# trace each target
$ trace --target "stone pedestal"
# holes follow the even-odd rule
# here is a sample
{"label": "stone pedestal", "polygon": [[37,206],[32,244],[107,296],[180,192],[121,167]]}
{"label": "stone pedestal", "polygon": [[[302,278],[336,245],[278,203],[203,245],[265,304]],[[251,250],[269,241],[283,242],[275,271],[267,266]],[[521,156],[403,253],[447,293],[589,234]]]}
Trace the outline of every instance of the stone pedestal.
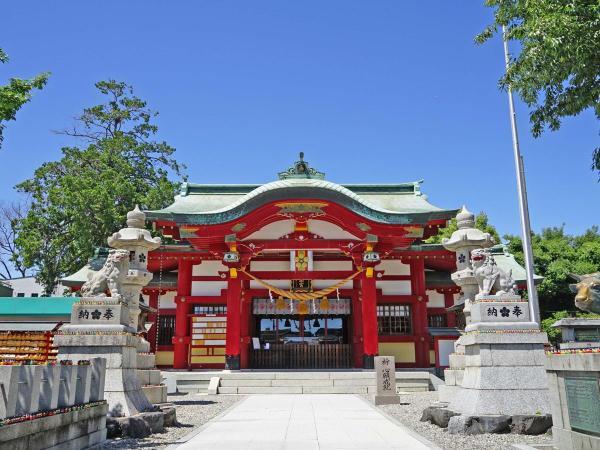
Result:
{"label": "stone pedestal", "polygon": [[75,364],[80,360],[88,360],[94,357],[106,358],[105,397],[109,405],[109,416],[128,416],[153,409],[143,393],[137,374],[137,347],[140,339],[129,325],[129,308],[121,299],[109,297],[94,297],[92,298],[83,298],[72,306],[71,324],[62,327],[61,332],[55,336],[54,343],[58,348],[58,360],[71,360]]}
{"label": "stone pedestal", "polygon": [[545,333],[533,330],[529,331],[519,330],[506,330],[487,332],[468,332],[460,338],[465,348],[465,366],[459,395],[454,396],[448,406],[449,410],[467,416],[502,415],[510,416],[521,415],[544,415],[550,413],[549,397],[544,366],[545,355],[544,348],[547,338]]}

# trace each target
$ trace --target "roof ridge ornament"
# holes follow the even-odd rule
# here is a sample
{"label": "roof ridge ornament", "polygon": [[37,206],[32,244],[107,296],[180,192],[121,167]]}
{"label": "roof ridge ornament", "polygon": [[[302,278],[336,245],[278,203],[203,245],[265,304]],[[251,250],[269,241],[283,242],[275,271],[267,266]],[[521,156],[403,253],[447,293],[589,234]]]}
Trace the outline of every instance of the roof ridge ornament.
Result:
{"label": "roof ridge ornament", "polygon": [[304,160],[304,152],[299,152],[299,160],[296,161],[293,166],[282,172],[279,172],[278,176],[280,180],[291,179],[318,179],[323,180],[325,177],[325,173],[317,170],[309,166],[308,162]]}

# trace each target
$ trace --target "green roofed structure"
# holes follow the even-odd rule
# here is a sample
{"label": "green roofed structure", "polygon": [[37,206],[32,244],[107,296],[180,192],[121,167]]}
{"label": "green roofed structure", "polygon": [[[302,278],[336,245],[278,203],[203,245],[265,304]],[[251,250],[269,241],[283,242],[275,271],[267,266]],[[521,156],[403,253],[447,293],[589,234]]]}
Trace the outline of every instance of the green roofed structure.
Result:
{"label": "green roofed structure", "polygon": [[71,314],[71,308],[74,302],[79,299],[76,297],[0,297],[0,331],[41,331],[52,330],[60,323],[69,323]]}

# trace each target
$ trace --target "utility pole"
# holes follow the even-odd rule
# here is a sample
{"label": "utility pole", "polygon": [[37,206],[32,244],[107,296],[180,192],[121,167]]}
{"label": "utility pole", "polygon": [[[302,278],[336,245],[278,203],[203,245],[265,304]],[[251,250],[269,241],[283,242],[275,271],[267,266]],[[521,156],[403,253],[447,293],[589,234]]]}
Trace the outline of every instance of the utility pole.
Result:
{"label": "utility pole", "polygon": [[[521,230],[526,272],[528,295],[528,301],[531,320],[540,326],[540,315],[537,291],[534,281],[533,254],[531,240],[531,230],[527,197],[523,159],[520,152],[512,88],[509,82],[508,89],[508,95],[513,147],[518,189],[520,217]],[[508,43],[505,26],[502,26],[502,33],[506,69],[508,73],[510,62],[508,47]]]}

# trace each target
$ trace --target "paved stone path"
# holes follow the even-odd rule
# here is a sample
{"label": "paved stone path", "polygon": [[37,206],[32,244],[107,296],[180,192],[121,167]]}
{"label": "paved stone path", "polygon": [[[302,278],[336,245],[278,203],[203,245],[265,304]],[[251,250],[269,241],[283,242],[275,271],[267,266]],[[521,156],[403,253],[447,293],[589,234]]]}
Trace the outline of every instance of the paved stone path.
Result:
{"label": "paved stone path", "polygon": [[206,449],[222,450],[227,449],[248,450],[295,449],[302,450],[325,449],[393,449],[422,450],[436,448],[418,435],[384,415],[378,410],[363,399],[353,395],[302,395],[253,395],[248,397],[221,416],[214,419],[186,438],[190,440],[177,446],[177,450]]}

